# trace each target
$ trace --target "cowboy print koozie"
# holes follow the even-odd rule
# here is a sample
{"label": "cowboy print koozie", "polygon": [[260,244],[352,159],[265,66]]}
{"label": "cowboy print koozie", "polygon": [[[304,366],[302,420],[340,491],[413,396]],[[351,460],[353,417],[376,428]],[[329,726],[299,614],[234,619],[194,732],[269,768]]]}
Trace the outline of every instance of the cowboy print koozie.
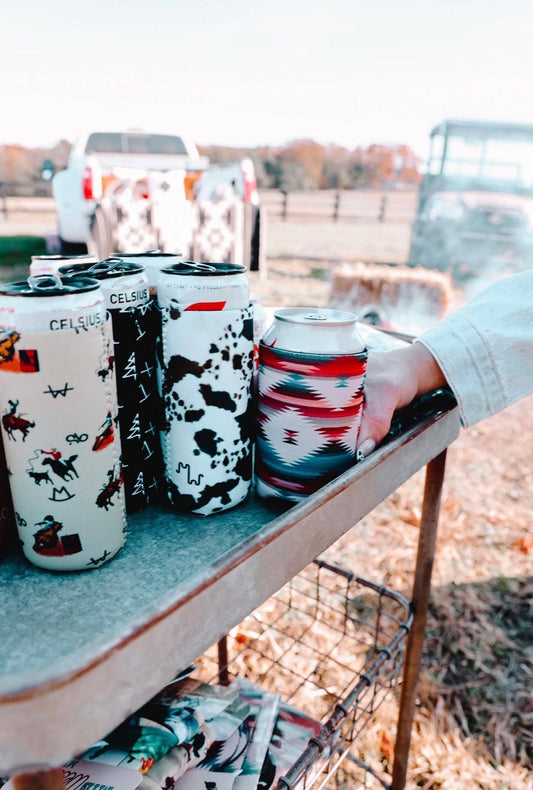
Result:
{"label": "cowboy print koozie", "polygon": [[177,305],[163,308],[161,385],[165,414],[165,423],[162,438],[169,499],[178,509],[206,515],[230,508],[244,500],[250,488],[252,473],[252,403],[251,390],[253,366],[253,311],[251,306],[238,309],[214,311],[181,311]]}
{"label": "cowboy print koozie", "polygon": [[314,354],[282,350],[260,343],[259,389],[256,446],[256,493],[267,498],[279,498],[298,502],[350,467],[355,461],[356,445],[362,411],[367,352],[348,354]]}
{"label": "cowboy print koozie", "polygon": [[155,500],[163,488],[164,470],[160,436],[162,417],[161,399],[158,391],[155,350],[160,332],[160,313],[155,300],[151,299],[147,304],[121,309],[110,310],[113,324],[114,346],[125,496],[127,513],[131,513],[139,510]]}
{"label": "cowboy print koozie", "polygon": [[3,437],[18,532],[25,556],[35,565],[50,570],[73,571],[98,567],[113,557],[125,543],[126,524],[117,419],[117,402],[113,363],[113,345],[110,320],[99,324],[55,331],[15,332],[10,356],[0,358],[0,405]]}

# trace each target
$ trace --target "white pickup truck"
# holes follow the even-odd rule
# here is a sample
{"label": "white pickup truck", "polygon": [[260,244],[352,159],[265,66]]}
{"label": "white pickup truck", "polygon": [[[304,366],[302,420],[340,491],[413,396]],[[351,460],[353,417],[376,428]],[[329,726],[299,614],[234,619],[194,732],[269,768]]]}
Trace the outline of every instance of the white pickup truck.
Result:
{"label": "white pickup truck", "polygon": [[116,178],[131,177],[135,172],[181,170],[186,171],[185,182],[185,191],[191,193],[194,184],[206,170],[209,164],[207,157],[201,157],[196,146],[183,138],[173,134],[151,133],[140,131],[91,131],[80,136],[72,149],[67,167],[53,176],[52,185],[56,206],[61,254],[79,254],[87,251],[87,244],[90,240],[90,226],[96,205],[103,195],[107,186]]}

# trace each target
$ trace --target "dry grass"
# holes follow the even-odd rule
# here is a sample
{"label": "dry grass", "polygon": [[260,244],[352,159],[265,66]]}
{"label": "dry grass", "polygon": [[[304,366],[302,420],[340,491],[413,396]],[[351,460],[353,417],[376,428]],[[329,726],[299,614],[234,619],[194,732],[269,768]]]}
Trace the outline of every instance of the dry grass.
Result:
{"label": "dry grass", "polygon": [[[532,618],[533,584],[531,565],[533,546],[530,535],[533,472],[531,411],[532,396],[474,428],[464,431],[449,451],[423,668],[413,736],[409,787],[450,788],[472,787],[481,790],[519,790],[533,787],[533,744],[531,734],[533,718],[533,689]],[[416,543],[422,476],[420,472],[391,496],[329,551],[330,556],[368,576],[370,566],[377,580],[408,594],[411,583],[411,562]],[[392,710],[390,720],[380,711],[380,726],[393,737],[395,721]]]}

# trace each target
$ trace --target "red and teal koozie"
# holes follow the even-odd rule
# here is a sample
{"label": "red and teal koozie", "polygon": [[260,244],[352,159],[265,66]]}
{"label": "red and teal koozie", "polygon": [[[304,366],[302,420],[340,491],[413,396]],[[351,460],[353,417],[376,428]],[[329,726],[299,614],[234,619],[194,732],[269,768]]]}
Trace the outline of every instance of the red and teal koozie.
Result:
{"label": "red and teal koozie", "polygon": [[355,462],[356,446],[362,411],[367,354],[366,350],[349,354],[313,354],[277,349],[261,343],[259,355],[259,391],[257,425],[255,472],[257,493],[263,497],[299,501],[339,475]]}

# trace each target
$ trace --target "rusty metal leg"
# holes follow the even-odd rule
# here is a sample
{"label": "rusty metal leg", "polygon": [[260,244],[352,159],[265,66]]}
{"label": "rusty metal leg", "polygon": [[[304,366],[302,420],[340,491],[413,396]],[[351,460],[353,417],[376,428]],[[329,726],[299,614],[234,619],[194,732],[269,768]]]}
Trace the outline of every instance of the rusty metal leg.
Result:
{"label": "rusty metal leg", "polygon": [[227,635],[224,635],[219,641],[217,645],[218,657],[218,669],[219,675],[218,682],[222,685],[229,685],[228,660],[228,654]]}
{"label": "rusty metal leg", "polygon": [[62,767],[48,770],[24,774],[19,774],[12,777],[12,782],[15,790],[65,790],[64,776]]}
{"label": "rusty metal leg", "polygon": [[413,620],[407,644],[403,673],[391,789],[396,790],[403,790],[406,780],[412,726],[415,709],[417,685],[419,677],[429,601],[432,571],[435,551],[440,503],[445,467],[446,449],[427,465],[416,565],[412,596]]}

